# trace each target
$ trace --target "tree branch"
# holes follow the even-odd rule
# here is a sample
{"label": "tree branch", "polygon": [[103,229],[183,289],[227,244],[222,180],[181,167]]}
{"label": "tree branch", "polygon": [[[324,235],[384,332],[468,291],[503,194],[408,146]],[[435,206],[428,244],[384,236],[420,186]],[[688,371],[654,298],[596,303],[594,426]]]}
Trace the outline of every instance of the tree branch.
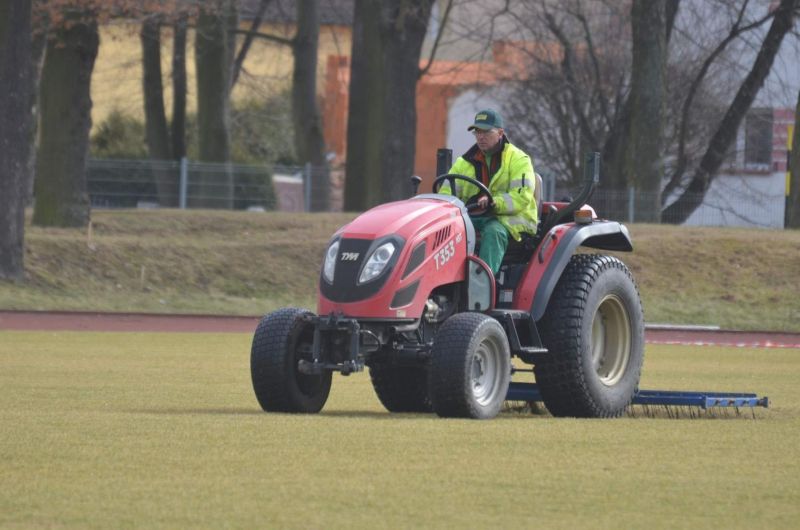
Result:
{"label": "tree branch", "polygon": [[662,217],[664,221],[678,224],[684,222],[701,203],[705,194],[721,165],[727,150],[734,138],[744,117],[769,73],[782,41],[793,25],[794,12],[800,4],[800,0],[782,0],[774,13],[773,21],[764,39],[751,69],[739,88],[734,99],[717,128],[699,165],[684,193],[677,200],[664,210]]}
{"label": "tree branch", "polygon": [[258,9],[252,21],[251,26],[247,33],[240,49],[234,61],[230,87],[232,89],[238,80],[243,63],[255,37],[255,33],[259,30],[265,12],[271,0],[260,0]]}
{"label": "tree branch", "polygon": [[431,67],[433,62],[446,26],[453,4],[453,0],[448,0],[443,16],[426,65],[419,72],[417,78],[419,79],[427,73]]}
{"label": "tree branch", "polygon": [[252,32],[248,30],[240,30],[238,29],[233,32],[239,35],[252,35],[255,37],[280,44],[288,46],[292,46],[294,42],[293,39],[278,36],[270,34],[258,32]]}
{"label": "tree branch", "polygon": [[573,110],[578,118],[584,135],[590,142],[593,149],[597,147],[597,139],[589,124],[586,116],[581,108],[577,94],[577,83],[572,66],[573,52],[569,39],[558,26],[552,14],[550,13],[545,13],[548,27],[564,49],[564,56],[562,60],[561,66],[568,83],[568,87],[571,95]]}
{"label": "tree branch", "polygon": [[664,201],[679,185],[687,165],[686,144],[691,108],[695,97],[708,71],[713,63],[732,41],[747,31],[759,27],[775,15],[774,11],[768,13],[763,17],[745,26],[740,26],[749,0],[744,0],[735,21],[728,34],[704,61],[697,75],[692,81],[682,108],[680,126],[678,138],[678,151],[675,169],[671,178],[665,187],[662,197]]}

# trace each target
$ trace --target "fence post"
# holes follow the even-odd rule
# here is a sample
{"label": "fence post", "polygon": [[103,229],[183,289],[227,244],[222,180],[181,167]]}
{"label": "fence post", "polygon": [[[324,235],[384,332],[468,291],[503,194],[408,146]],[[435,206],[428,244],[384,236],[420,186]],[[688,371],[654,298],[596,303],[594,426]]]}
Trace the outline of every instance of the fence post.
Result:
{"label": "fence post", "polygon": [[629,186],[628,191],[628,223],[634,223],[635,203],[635,189],[633,186]]}
{"label": "fence post", "polygon": [[187,201],[188,179],[188,161],[186,157],[182,157],[180,161],[180,170],[179,193],[179,209],[186,209]]}
{"label": "fence post", "polygon": [[311,210],[311,177],[312,167],[310,162],[307,162],[304,167],[304,210],[307,212]]}

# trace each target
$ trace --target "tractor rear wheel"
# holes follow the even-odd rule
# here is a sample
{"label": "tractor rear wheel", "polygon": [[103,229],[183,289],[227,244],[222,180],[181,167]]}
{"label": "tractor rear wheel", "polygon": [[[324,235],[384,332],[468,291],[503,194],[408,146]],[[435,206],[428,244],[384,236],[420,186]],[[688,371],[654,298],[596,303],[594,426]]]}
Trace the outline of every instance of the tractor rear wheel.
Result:
{"label": "tractor rear wheel", "polygon": [[544,316],[538,324],[543,343],[550,353],[533,368],[545,405],[554,416],[587,417],[619,417],[631,402],[638,386],[644,354],[644,322],[641,302],[636,285],[628,268],[616,258],[598,255],[575,255],[571,259],[554,290]]}
{"label": "tractor rear wheel", "polygon": [[385,408],[390,412],[398,413],[413,412],[423,413],[432,411],[431,404],[428,394],[428,369],[424,366],[407,366],[395,365],[385,362],[376,362],[370,366],[369,371],[373,387],[377,396]]}
{"label": "tractor rear wheel", "polygon": [[327,400],[330,390],[332,377],[330,371],[316,376],[301,373],[298,368],[298,361],[302,359],[310,360],[313,342],[313,325],[304,321],[302,316],[312,314],[307,310],[292,308],[283,308],[267,315],[261,320],[254,335],[251,351],[251,374],[253,386],[258,401],[264,411],[300,413],[316,413],[320,411]]}
{"label": "tractor rear wheel", "polygon": [[465,417],[477,419],[488,419],[498,415],[508,391],[511,371],[509,344],[504,329],[498,321],[484,314],[471,312],[455,314],[446,320],[437,332],[432,350],[429,383],[429,393],[434,411],[441,417]]}

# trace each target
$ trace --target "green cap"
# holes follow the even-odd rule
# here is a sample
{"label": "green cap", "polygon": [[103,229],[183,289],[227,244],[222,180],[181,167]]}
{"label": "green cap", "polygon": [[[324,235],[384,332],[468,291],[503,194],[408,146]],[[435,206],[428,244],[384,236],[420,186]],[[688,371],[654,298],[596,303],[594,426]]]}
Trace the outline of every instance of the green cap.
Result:
{"label": "green cap", "polygon": [[486,109],[478,112],[475,117],[474,124],[468,127],[468,131],[472,131],[474,129],[488,130],[494,128],[503,128],[504,126],[502,116],[497,111],[490,109]]}

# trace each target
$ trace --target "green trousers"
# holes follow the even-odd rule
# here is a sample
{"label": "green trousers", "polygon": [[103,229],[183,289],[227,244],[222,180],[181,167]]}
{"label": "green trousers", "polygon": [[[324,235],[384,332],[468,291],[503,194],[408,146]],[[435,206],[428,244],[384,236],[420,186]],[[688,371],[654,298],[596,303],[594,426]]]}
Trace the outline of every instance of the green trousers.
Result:
{"label": "green trousers", "polygon": [[476,230],[480,235],[480,246],[479,257],[491,267],[492,272],[496,275],[500,267],[504,255],[508,245],[509,234],[507,230],[496,218],[490,217],[476,217],[471,219]]}

